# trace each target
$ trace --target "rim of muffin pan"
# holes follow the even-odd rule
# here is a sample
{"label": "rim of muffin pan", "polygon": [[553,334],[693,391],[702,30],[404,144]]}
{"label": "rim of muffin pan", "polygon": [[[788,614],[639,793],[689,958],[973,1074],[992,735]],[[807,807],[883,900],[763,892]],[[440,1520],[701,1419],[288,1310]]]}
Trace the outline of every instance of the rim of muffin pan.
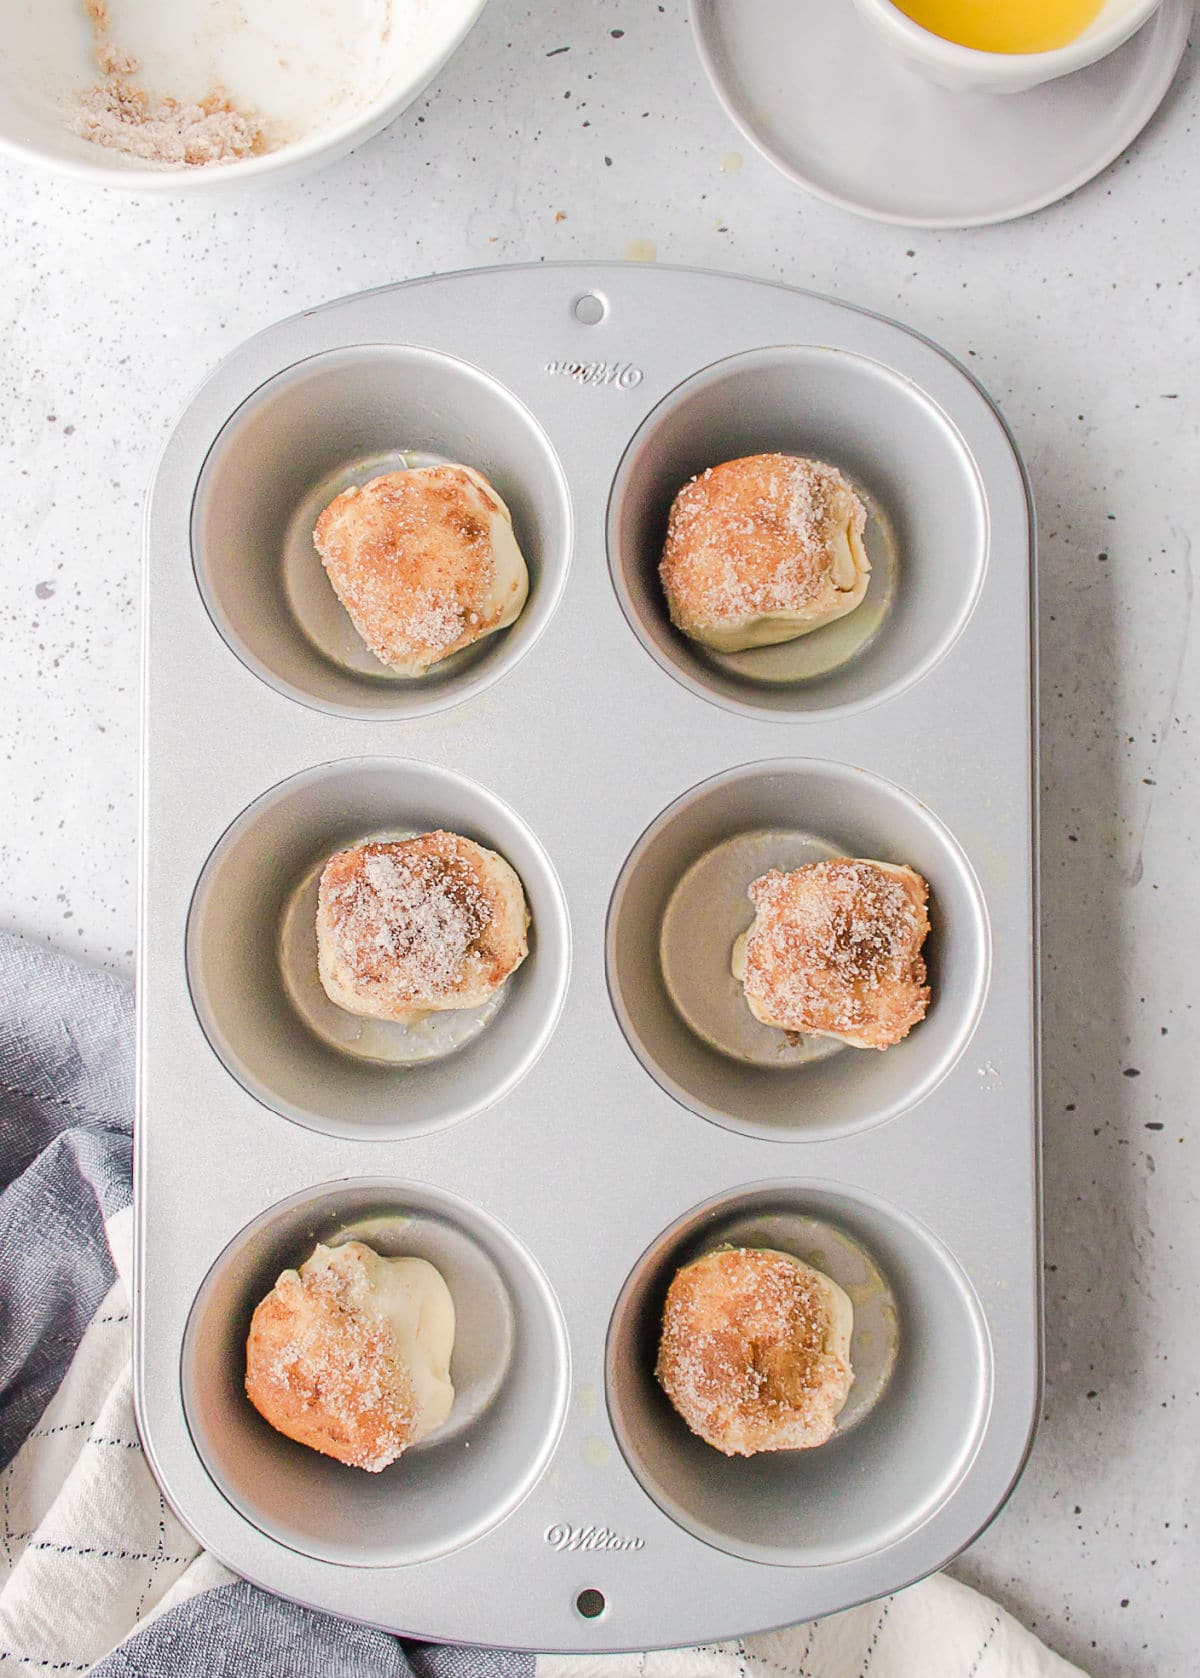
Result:
{"label": "rim of muffin pan", "polygon": [[[401,344],[367,343],[318,352],[277,372],[246,396],[222,424],[199,471],[190,514],[190,544],[196,585],[213,626],[239,662],[277,693],[318,711],[364,720],[414,719],[465,703],[502,678],[532,649],[555,613],[565,588],[573,544],[573,509],[566,475],[551,441],[528,407],[494,376],[472,363],[438,350]],[[310,537],[318,512],[342,489],[403,465],[454,462],[477,469],[506,501],[529,573],[529,597],[517,621],[453,655],[418,679],[390,671],[366,648],[333,590]]]}
{"label": "rim of muffin pan", "polygon": [[[196,1017],[213,1053],[241,1087],[263,1106],[310,1129],[351,1138],[402,1139],[446,1127],[496,1104],[529,1072],[554,1033],[564,1004],[571,964],[571,930],[565,896],[552,860],[532,831],[508,804],[470,778],[451,770],[403,758],[364,757],[334,760],[299,772],[259,794],[224,830],[200,871],[189,909],[185,945],[187,981]],[[504,856],[520,877],[530,912],[529,955],[508,980],[495,1015],[472,1040],[441,1058],[397,1065],[335,1048],[313,1030],[288,991],[296,976],[279,938],[294,893],[329,854],[364,839],[440,828],[459,832]],[[306,980],[316,987],[315,958]]]}
{"label": "rim of muffin pan", "polygon": [[[950,651],[970,620],[982,590],[988,559],[990,522],[981,476],[967,444],[947,414],[913,380],[858,352],[820,345],[782,344],[737,352],[691,374],[660,400],[633,434],[614,476],[606,518],[611,581],[630,630],[659,667],[693,694],[748,718],[789,722],[834,720],[897,697],[932,671]],[[769,452],[808,456],[838,467],[864,498],[871,516],[866,537],[873,578],[862,605],[846,617],[781,646],[722,655],[691,641],[672,625],[658,572],[672,499],[694,476],[728,460]],[[855,618],[868,611],[874,624],[880,588],[889,590],[886,609],[863,645],[853,647]]]}
{"label": "rim of muffin pan", "polygon": [[[787,758],[735,766],[691,787],[665,807],[634,843],[617,877],[608,909],[604,957],[610,1001],[625,1039],[644,1069],[677,1102],[706,1120],[754,1138],[782,1142],[831,1139],[875,1127],[918,1105],[946,1078],[965,1050],[982,1014],[990,978],[991,936],[985,896],[966,854],[943,822],[912,794],[872,772],[831,760]],[[662,958],[662,926],[674,892],[695,863],[735,836],[792,833],[816,836],[828,853],[912,866],[930,885],[930,932],[923,949],[932,995],[927,1014],[902,1041],[882,1051],[842,1046],[803,1063],[765,1064],[737,1056],[700,1034],[670,992]],[[750,927],[754,908],[733,888],[729,902],[712,906],[714,927],[723,911],[728,922],[715,957],[708,943],[696,943],[696,965],[711,958],[723,1006],[747,1007],[729,967],[733,931]],[[707,939],[705,921],[697,916],[695,938]]]}
{"label": "rim of muffin pan", "polygon": [[[860,1189],[824,1181],[781,1179],[734,1187],[692,1208],[664,1228],[633,1266],[615,1303],[606,1340],[605,1383],[610,1421],[627,1466],[649,1497],[670,1519],[703,1543],[748,1561],[794,1568],[858,1561],[900,1542],[932,1518],[962,1482],[983,1438],[993,1397],[993,1364],[989,1331],[975,1291],[953,1255],[925,1226],[889,1203]],[[870,1407],[820,1447],[728,1457],[691,1432],[654,1377],[666,1290],[679,1267],[727,1243],[787,1251],[838,1278],[838,1246],[865,1254],[885,1292],[896,1322],[892,1357]],[[850,1361],[866,1370],[879,1356],[878,1348],[863,1344],[857,1312]]]}
{"label": "rim of muffin pan", "polygon": [[[210,1267],[190,1308],[181,1349],[180,1375],[187,1427],[204,1467],[222,1495],[250,1524],[286,1547],[316,1559],[351,1566],[396,1566],[434,1559],[473,1542],[509,1515],[532,1490],[554,1454],[568,1411],[571,1357],[565,1323],[553,1287],[533,1256],[506,1226],[460,1197],[427,1183],[373,1176],[316,1185],[268,1207],[232,1237]],[[279,1434],[252,1406],[244,1390],[246,1337],[254,1308],[272,1289],[281,1271],[303,1264],[318,1242],[360,1238],[386,1256],[424,1257],[440,1270],[455,1302],[456,1335],[450,1370],[457,1396],[448,1421],[377,1474],[348,1466]]]}

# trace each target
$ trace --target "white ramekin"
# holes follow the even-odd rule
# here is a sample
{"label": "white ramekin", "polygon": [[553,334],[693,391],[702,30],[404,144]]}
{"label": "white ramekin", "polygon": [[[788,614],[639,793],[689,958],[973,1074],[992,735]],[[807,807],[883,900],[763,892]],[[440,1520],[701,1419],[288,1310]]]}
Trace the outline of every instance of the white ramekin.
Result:
{"label": "white ramekin", "polygon": [[1088,66],[1120,47],[1157,9],[1162,0],[1108,0],[1093,23],[1073,41],[1057,50],[1028,54],[982,52],[954,44],[916,24],[888,0],[852,0],[865,22],[900,59],[931,81],[953,90],[998,93],[1021,92]]}
{"label": "white ramekin", "polygon": [[[60,50],[71,65],[85,63],[79,43],[72,39],[59,48],[49,21],[28,52],[29,62],[23,66],[14,50],[0,66],[0,151],[94,185],[143,192],[194,193],[264,182],[272,184],[314,171],[348,152],[392,122],[423,91],[461,43],[485,6],[487,0],[437,0],[436,7],[421,10],[422,27],[411,44],[396,40],[396,64],[380,92],[359,107],[271,151],[228,163],[204,168],[156,168],[74,136],[54,99],[42,97],[38,83],[62,81]],[[26,23],[37,20],[32,7]]]}

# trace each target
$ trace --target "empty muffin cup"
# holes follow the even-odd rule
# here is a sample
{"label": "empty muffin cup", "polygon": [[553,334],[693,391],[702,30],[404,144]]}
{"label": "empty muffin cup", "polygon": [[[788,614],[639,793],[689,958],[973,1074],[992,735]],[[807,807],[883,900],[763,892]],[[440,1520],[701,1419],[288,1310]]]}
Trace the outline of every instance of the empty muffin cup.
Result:
{"label": "empty muffin cup", "polygon": [[[659,665],[693,692],[743,714],[787,721],[838,716],[893,696],[930,671],[951,646],[969,618],[982,584],[988,548],[987,514],[975,462],[951,421],[917,385],[881,364],[851,352],[816,346],[777,346],[740,353],[700,371],[666,396],[644,421],[629,445],[615,478],[608,513],[609,557],[614,586],[632,630]],[[851,613],[789,642],[735,653],[719,653],[683,636],[672,624],[658,571],[673,498],[691,478],[727,460],[775,452],[816,458],[840,469],[863,499],[869,517],[864,539],[872,570],[865,598]]]}
{"label": "empty muffin cup", "polygon": [[[916,1530],[946,1502],[966,1472],[982,1436],[992,1389],[990,1340],[975,1293],[951,1255],[918,1223],[872,1195],[820,1183],[783,1181],[751,1185],[696,1207],[667,1229],[640,1258],[617,1300],[607,1340],[606,1385],[611,1422],[627,1464],[655,1504],[695,1537],[745,1560],[794,1566],[842,1563],[879,1552]],[[659,1385],[655,1372],[667,1288],[679,1268],[726,1244],[782,1250],[824,1271],[849,1294],[856,1318],[849,1357],[856,1376],[833,1438],[820,1447],[729,1458],[692,1433]]]}
{"label": "empty muffin cup", "polygon": [[[447,770],[396,758],[343,760],[304,771],[265,793],[236,819],[215,846],[198,880],[189,915],[186,950],[189,986],[198,1018],[214,1051],[242,1086],[266,1106],[309,1127],[347,1136],[403,1137],[433,1130],[489,1106],[506,1094],[532,1065],[549,1039],[563,1002],[569,967],[569,922],[554,866],[532,833],[507,805],[475,783]],[[521,879],[530,915],[529,954],[492,1000],[477,1010],[437,1013],[409,1029],[352,1014],[328,1000],[317,973],[315,920],[319,874],[331,853],[366,839],[396,839],[441,828],[460,834],[502,855]]]}
{"label": "empty muffin cup", "polygon": [[[439,1188],[380,1179],[358,1179],[312,1188],[269,1209],[240,1232],[216,1261],[197,1294],[185,1331],[181,1371],[187,1424],[206,1469],[223,1494],[255,1527],[302,1554],[347,1565],[392,1566],[431,1559],[470,1543],[503,1519],[529,1492],[554,1454],[569,1397],[569,1356],[561,1312],[544,1275],[521,1243],[497,1221]],[[283,1270],[300,1266],[318,1243],[335,1244],[360,1239],[384,1257],[422,1257],[439,1270],[455,1303],[456,1331],[450,1370],[456,1398],[448,1420],[378,1474],[350,1467],[281,1435],[256,1411],[245,1394],[246,1340],[253,1312]]]}
{"label": "empty muffin cup", "polygon": [[[365,345],[325,352],[284,370],[247,397],[216,437],[199,478],[192,513],[192,551],[197,582],[213,623],[241,661],[279,692],[321,710],[361,718],[418,717],[464,701],[504,674],[527,652],[549,621],[562,591],[571,554],[571,513],[565,478],[552,445],[525,406],[487,373],[451,356],[411,346]],[[362,641],[326,575],[311,536],[319,513],[341,491],[389,471],[448,462],[470,466],[485,475],[508,506],[529,573],[529,598],[516,622],[439,663],[420,679],[403,678],[379,661]]]}
{"label": "empty muffin cup", "polygon": [[[664,1089],[693,1112],[729,1128],[774,1141],[823,1139],[870,1127],[916,1105],[944,1078],[970,1040],[986,995],[990,956],[987,911],[973,869],[952,836],[930,811],[899,787],[861,769],[819,760],[779,760],[737,767],[695,787],[671,804],[639,838],[621,870],[610,904],[606,946],[609,992],[621,1029],[643,1065]],[[900,1043],[882,1051],[848,1047],[828,1037],[794,1037],[753,1018],[732,968],[733,947],[755,918],[746,887],[772,867],[787,870],[836,855],[909,865],[928,881],[930,930],[923,949],[932,996],[926,1015]]]}

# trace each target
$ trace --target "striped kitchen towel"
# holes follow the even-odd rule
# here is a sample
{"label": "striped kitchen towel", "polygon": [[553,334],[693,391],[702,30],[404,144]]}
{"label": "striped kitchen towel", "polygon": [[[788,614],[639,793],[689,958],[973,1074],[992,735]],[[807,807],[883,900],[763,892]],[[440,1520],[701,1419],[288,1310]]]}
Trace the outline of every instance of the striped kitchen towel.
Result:
{"label": "striped kitchen towel", "polygon": [[419,1644],[304,1609],[237,1580],[203,1553],[166,1507],[141,1451],[133,1412],[129,1328],[130,1173],[133,1070],[132,998],[123,983],[0,933],[0,1677],[92,1672],[99,1678],[540,1678],[1068,1678],[1079,1671],[1052,1653],[994,1604],[943,1574],[878,1602],[802,1626],[722,1645],[644,1655],[550,1657]]}

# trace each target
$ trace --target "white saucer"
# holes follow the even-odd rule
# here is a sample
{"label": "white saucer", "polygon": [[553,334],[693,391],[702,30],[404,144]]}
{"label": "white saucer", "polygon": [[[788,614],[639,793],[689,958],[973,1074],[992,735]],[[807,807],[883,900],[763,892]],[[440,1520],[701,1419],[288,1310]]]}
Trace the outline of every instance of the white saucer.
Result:
{"label": "white saucer", "polygon": [[1055,202],[1100,172],[1132,141],[1158,107],[1175,74],[1186,44],[1193,0],[1167,0],[1138,34],[1111,56],[1073,75],[1018,95],[944,92],[899,64],[863,25],[849,0],[691,0],[692,22],[702,61],[721,102],[746,138],[788,177],[825,200],[880,221],[932,228],[982,225],[1016,218]]}

